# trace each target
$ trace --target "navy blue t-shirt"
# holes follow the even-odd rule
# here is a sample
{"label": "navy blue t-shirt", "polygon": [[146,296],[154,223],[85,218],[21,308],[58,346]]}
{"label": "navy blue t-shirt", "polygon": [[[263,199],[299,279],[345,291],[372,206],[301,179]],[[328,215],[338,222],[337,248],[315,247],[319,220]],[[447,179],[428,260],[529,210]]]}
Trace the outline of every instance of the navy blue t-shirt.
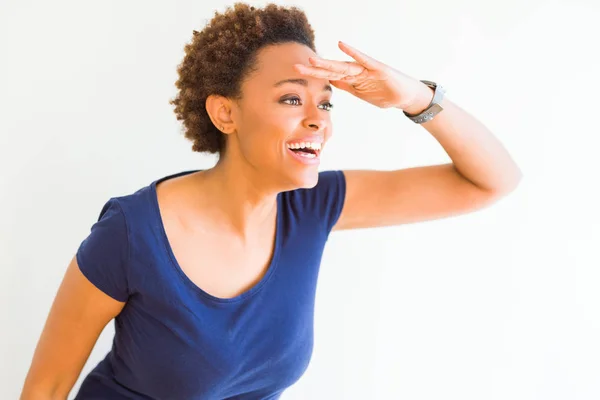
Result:
{"label": "navy blue t-shirt", "polygon": [[222,399],[251,400],[278,399],[283,391],[297,381],[307,369],[312,354],[314,303],[318,272],[325,243],[342,210],[345,196],[345,179],[342,171],[320,171],[318,184],[314,188],[293,190],[278,194],[275,247],[271,262],[263,278],[249,290],[233,298],[224,299],[210,295],[191,281],[179,266],[168,241],[160,215],[155,186],[161,181],[198,171],[192,170],[163,177],[129,195],[110,198],[103,207],[98,220],[78,249],[76,256],[81,271],[95,286],[114,299],[127,302],[121,313],[115,318],[115,335],[111,349],[106,356],[85,378],[76,396],[77,400],[135,399],[178,400]]}

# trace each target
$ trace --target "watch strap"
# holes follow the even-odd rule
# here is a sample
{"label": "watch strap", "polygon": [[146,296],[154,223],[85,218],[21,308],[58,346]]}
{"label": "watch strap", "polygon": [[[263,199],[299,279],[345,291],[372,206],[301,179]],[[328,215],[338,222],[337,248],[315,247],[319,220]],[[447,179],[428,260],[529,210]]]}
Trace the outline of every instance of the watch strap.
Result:
{"label": "watch strap", "polygon": [[404,113],[409,119],[418,124],[420,124],[431,120],[439,113],[444,109],[439,105],[445,93],[445,89],[440,85],[439,85],[434,82],[425,80],[420,80],[429,87],[434,89],[434,95],[430,103],[424,111],[416,115],[412,115],[405,112]]}

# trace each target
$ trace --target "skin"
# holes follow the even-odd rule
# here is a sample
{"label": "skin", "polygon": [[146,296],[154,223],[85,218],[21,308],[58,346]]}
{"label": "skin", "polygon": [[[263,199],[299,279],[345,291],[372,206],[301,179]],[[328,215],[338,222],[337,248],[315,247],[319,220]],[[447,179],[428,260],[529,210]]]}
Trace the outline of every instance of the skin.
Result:
{"label": "skin", "polygon": [[[331,100],[332,92],[328,79],[303,76],[293,68],[296,63],[306,63],[309,57],[317,55],[309,48],[294,42],[265,48],[259,53],[258,60],[259,69],[248,77],[242,84],[243,99],[238,102],[219,96],[209,96],[206,106],[213,123],[227,135],[227,149],[213,170],[196,174],[196,186],[208,189],[214,207],[222,210],[224,215],[242,236],[273,210],[277,193],[298,188],[309,188],[316,185],[318,177],[318,165],[305,166],[289,156],[286,144],[290,140],[309,136],[326,143],[332,134],[331,113],[326,106]],[[287,79],[306,79],[306,86],[291,82],[275,87],[275,83]]]}
{"label": "skin", "polygon": [[[289,158],[285,142],[295,137],[310,135],[320,136],[326,141],[331,135],[330,113],[324,105],[331,99],[332,91],[323,89],[329,80],[320,78],[307,78],[308,86],[292,83],[274,87],[274,78],[302,77],[292,66],[316,54],[307,47],[298,45],[285,45],[277,48],[266,48],[259,56],[260,69],[245,81],[242,90],[244,95],[240,103],[218,96],[211,96],[205,104],[216,125],[223,126],[228,137],[226,153],[212,169],[169,180],[156,186],[163,223],[177,260],[186,274],[207,292],[219,297],[233,297],[245,291],[261,279],[271,258],[275,232],[276,196],[279,191],[315,186],[319,174],[316,166],[306,166]],[[125,303],[114,300],[92,285],[83,275],[73,256],[55,299],[36,349],[20,399],[66,399],[82,370],[101,332],[110,321],[120,313]],[[198,267],[198,254],[203,254],[202,266]]]}
{"label": "skin", "polygon": [[[242,86],[243,98],[238,101],[219,96],[209,96],[206,106],[213,123],[227,135],[227,150],[212,169],[164,181],[156,187],[159,207],[169,242],[181,267],[194,283],[217,297],[233,297],[247,290],[262,278],[271,259],[275,234],[276,196],[281,191],[315,187],[318,177],[318,165],[303,165],[287,154],[286,141],[309,135],[327,142],[332,133],[331,116],[325,105],[331,100],[332,92],[324,88],[330,85],[353,94],[360,99],[383,108],[395,107],[416,115],[426,108],[434,94],[427,86],[341,43],[339,48],[357,61],[347,62],[321,59],[307,47],[294,42],[263,48],[258,55],[258,70],[246,78]],[[521,178],[520,170],[500,143],[484,125],[445,97],[441,104],[445,110],[421,126],[436,138],[452,159],[453,163],[389,171],[345,171],[347,191],[343,210],[334,230],[396,225],[444,217],[473,211],[491,204],[515,189]],[[66,399],[104,327],[120,312],[125,304],[110,298],[90,283],[81,273],[74,257],[69,265],[46,322],[24,385],[21,399]],[[291,82],[275,87],[274,83],[286,79],[305,79],[305,84]]]}
{"label": "skin", "polygon": [[35,351],[31,366],[26,378],[20,399],[27,400],[65,399],[75,383],[97,340],[104,327],[121,311],[125,304],[117,301],[106,295],[90,283],[80,271],[74,257],[68,267],[52,306]]}

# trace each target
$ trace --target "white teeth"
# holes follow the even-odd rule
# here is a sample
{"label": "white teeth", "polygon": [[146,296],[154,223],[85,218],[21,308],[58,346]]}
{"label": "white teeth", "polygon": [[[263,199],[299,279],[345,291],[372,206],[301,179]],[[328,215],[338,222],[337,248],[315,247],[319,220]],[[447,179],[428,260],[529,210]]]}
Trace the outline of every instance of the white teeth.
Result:
{"label": "white teeth", "polygon": [[299,149],[308,148],[316,150],[321,150],[321,143],[311,142],[296,142],[298,143],[288,144],[287,143],[287,147],[291,149]]}
{"label": "white teeth", "polygon": [[307,158],[315,158],[316,156],[315,154],[309,153],[305,153],[301,152],[296,154],[300,155],[299,156]]}

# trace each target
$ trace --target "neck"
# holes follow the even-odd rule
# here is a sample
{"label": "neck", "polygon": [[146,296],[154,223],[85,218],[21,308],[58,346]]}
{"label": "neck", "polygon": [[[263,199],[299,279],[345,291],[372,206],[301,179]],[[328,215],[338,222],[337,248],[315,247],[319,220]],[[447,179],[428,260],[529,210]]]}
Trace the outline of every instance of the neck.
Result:
{"label": "neck", "polygon": [[242,237],[248,238],[253,236],[267,224],[271,221],[277,210],[277,190],[273,186],[269,186],[264,178],[251,166],[243,162],[241,157],[225,157],[219,160],[213,168],[205,171],[201,175],[203,181],[203,186],[210,195],[210,203],[216,211],[219,220],[229,226],[234,232]]}

